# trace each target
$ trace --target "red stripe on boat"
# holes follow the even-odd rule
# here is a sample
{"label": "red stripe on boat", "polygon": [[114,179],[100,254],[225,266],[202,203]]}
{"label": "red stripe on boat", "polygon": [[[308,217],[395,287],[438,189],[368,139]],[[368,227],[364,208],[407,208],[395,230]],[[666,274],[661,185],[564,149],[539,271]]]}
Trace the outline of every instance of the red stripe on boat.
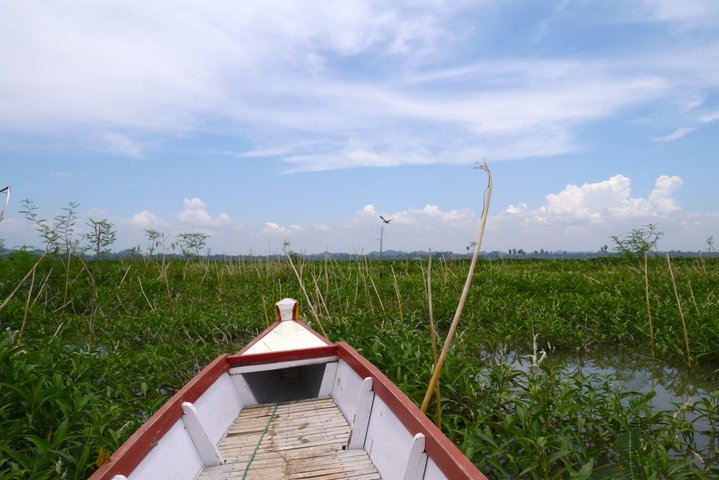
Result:
{"label": "red stripe on boat", "polygon": [[425,449],[428,455],[445,475],[451,480],[465,479],[486,480],[485,476],[468,459],[414,403],[378,369],[349,345],[344,342],[337,342],[339,358],[345,361],[362,378],[373,377],[372,389],[385,403],[412,435],[423,433],[425,437]]}
{"label": "red stripe on boat", "polygon": [[223,373],[236,366],[263,364],[323,357],[336,355],[343,360],[362,378],[372,377],[374,391],[385,403],[412,435],[423,433],[425,437],[425,448],[428,456],[450,480],[466,479],[483,480],[487,479],[461,452],[419,409],[409,398],[378,369],[349,345],[344,342],[333,344],[303,323],[297,322],[325,342],[327,346],[307,349],[272,352],[246,355],[241,354],[275,328],[278,322],[268,328],[237,354],[219,356],[180,390],[112,455],[110,461],[102,466],[91,476],[89,480],[111,480],[116,475],[129,475],[169,429],[182,417],[182,401],[195,402]]}
{"label": "red stripe on boat", "polygon": [[223,374],[229,370],[228,355],[224,354],[218,357],[194,377],[169,400],[116,451],[112,454],[110,460],[104,464],[91,476],[89,480],[111,480],[116,475],[122,475],[129,476],[132,472],[167,432],[182,416],[182,402],[194,402]]}
{"label": "red stripe on boat", "polygon": [[298,350],[290,350],[271,352],[252,354],[237,354],[227,357],[227,361],[231,367],[262,364],[270,364],[274,363],[323,357],[337,355],[337,346],[330,344],[326,346],[310,348]]}

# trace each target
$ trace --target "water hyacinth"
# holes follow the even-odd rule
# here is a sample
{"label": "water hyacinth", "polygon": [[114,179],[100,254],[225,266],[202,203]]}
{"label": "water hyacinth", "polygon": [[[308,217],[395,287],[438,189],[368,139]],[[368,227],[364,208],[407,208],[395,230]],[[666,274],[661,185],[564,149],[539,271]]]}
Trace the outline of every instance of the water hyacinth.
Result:
{"label": "water hyacinth", "polygon": [[[414,258],[401,261],[370,261],[362,257],[346,261],[309,262],[298,255],[291,258],[307,290],[305,298],[286,259],[176,259],[101,260],[86,267],[76,259],[69,263],[46,257],[27,275],[39,259],[24,252],[1,257],[0,362],[0,478],[86,478],[177,390],[218,354],[237,351],[268,325],[274,301],[288,296],[300,299],[301,315],[316,328],[319,319],[332,341],[344,340],[358,349],[417,403],[422,400],[433,365],[426,286],[427,258]],[[666,261],[648,261],[647,274],[656,361],[652,357],[644,277],[629,260],[605,259],[583,261],[479,261],[460,327],[440,380],[442,429],[491,478],[710,478],[719,474],[719,373],[719,298],[719,262],[715,259],[672,259],[673,283]],[[558,362],[564,356],[600,358],[608,347],[666,368],[665,382],[691,374],[700,376],[705,384],[665,406],[653,393],[630,388],[610,376]],[[435,258],[432,267],[433,315],[439,341],[444,338],[457,304],[468,262]],[[634,363],[611,355],[605,363],[634,369]],[[677,295],[683,304],[684,328],[677,308]],[[693,370],[686,370],[687,342]],[[437,416],[436,405],[431,402],[428,415]],[[660,374],[649,368],[652,380]]]}

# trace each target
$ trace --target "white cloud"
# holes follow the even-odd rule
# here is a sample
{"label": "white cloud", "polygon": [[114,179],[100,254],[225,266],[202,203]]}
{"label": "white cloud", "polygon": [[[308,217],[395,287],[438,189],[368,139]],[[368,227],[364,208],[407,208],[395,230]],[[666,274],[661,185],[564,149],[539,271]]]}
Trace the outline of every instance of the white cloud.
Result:
{"label": "white cloud", "polygon": [[365,216],[373,216],[379,215],[376,210],[373,204],[366,204],[362,209],[360,213],[360,215]]}
{"label": "white cloud", "polygon": [[[470,209],[457,209],[443,210],[439,205],[429,205],[392,212],[379,212],[373,204],[366,204],[352,216],[339,225],[314,224],[310,225],[284,225],[274,222],[266,222],[257,236],[249,235],[256,242],[253,251],[262,251],[267,248],[267,243],[269,239],[277,250],[283,241],[292,241],[292,250],[313,253],[325,251],[363,252],[378,251],[381,233],[384,241],[383,249],[412,250],[446,250],[452,248],[457,251],[463,251],[468,243],[476,233],[478,218]],[[390,224],[383,224],[380,215],[393,219]]]}
{"label": "white cloud", "polygon": [[132,158],[142,158],[144,155],[144,147],[139,143],[122,134],[115,132],[105,132],[97,136],[98,146],[99,149],[111,154]]}
{"label": "white cloud", "polygon": [[130,220],[130,224],[139,227],[156,227],[164,225],[165,223],[155,215],[148,210],[144,210],[134,214]]}
{"label": "white cloud", "polygon": [[287,226],[284,226],[274,222],[266,222],[261,232],[263,234],[281,234],[290,235],[304,232],[325,234],[334,230],[333,228],[327,225],[323,224],[303,225],[291,224]]}
{"label": "white cloud", "polygon": [[439,24],[446,12],[455,13],[440,2],[383,4],[351,0],[333,6],[320,1],[298,3],[291,0],[272,2],[216,2],[210,7],[204,2],[184,2],[181,9],[172,1],[141,2],[132,0],[113,4],[29,3],[3,4],[0,10],[4,42],[0,42],[0,57],[13,68],[0,71],[0,89],[6,96],[0,124],[7,124],[14,116],[17,124],[36,129],[55,124],[68,128],[91,124],[169,131],[193,128],[199,114],[252,109],[261,105],[263,98],[246,108],[241,104],[263,90],[263,85],[272,86],[272,77],[284,78],[284,69],[301,74],[322,72],[329,57],[340,58],[364,54],[417,56],[447,42],[453,35]]}
{"label": "white cloud", "polygon": [[262,231],[263,234],[284,234],[284,235],[296,233],[301,231],[306,230],[306,227],[294,224],[287,226],[283,226],[279,224],[272,222],[266,222],[264,227]]}
{"label": "white cloud", "polygon": [[599,222],[603,221],[603,213],[608,209],[620,205],[629,198],[630,188],[630,179],[622,175],[616,175],[605,181],[594,183],[586,183],[581,186],[568,184],[563,191],[557,194],[549,194],[545,197],[547,201],[546,206],[539,208],[539,213],[549,221],[579,221]]}
{"label": "white cloud", "polygon": [[415,224],[431,228],[435,228],[433,224],[439,224],[447,226],[454,226],[465,225],[470,222],[474,221],[476,217],[470,209],[454,209],[446,211],[441,210],[439,206],[428,204],[420,209],[410,209],[398,212],[393,216],[399,224]]}
{"label": "white cloud", "polygon": [[[520,197],[489,217],[483,250],[505,250],[511,248],[558,250],[598,250],[603,244],[611,244],[610,237],[650,223],[658,224],[658,228],[666,234],[659,248],[703,249],[705,238],[717,234],[718,212],[697,213],[684,210],[677,200],[677,193],[684,183],[680,176],[660,175],[647,192],[636,191],[629,177],[619,174],[594,182],[567,185],[547,195],[541,205],[529,205]],[[270,222],[242,231],[227,217],[207,214],[207,205],[199,198],[187,198],[182,212],[188,216],[165,221],[149,210],[140,211],[127,220],[119,220],[117,249],[147,244],[142,230],[155,229],[168,233],[168,240],[177,232],[186,231],[188,226],[211,235],[208,244],[213,251],[231,254],[254,252],[265,254],[280,252],[283,241],[292,241],[292,250],[310,253],[328,251],[363,252],[378,251],[380,235],[385,250],[450,250],[463,253],[476,236],[480,213],[468,208],[449,208],[440,204],[428,204],[389,210],[376,203],[361,204],[343,219],[333,223],[286,224]],[[0,237],[5,238],[7,245],[41,245],[31,224],[17,217],[9,216],[0,223]],[[101,214],[112,221],[112,211],[88,210],[85,215]],[[393,219],[390,224],[383,224],[378,215]]]}
{"label": "white cloud", "polygon": [[191,199],[184,199],[183,204],[183,210],[177,214],[177,218],[182,222],[189,225],[193,228],[200,228],[221,227],[230,225],[233,223],[229,215],[222,213],[213,218],[207,211],[207,205],[199,198],[194,197]]}
{"label": "white cloud", "polygon": [[527,204],[523,202],[522,202],[517,206],[512,205],[514,204],[510,204],[505,211],[508,214],[514,215],[518,215],[523,213],[527,211]]}
{"label": "white cloud", "polygon": [[719,4],[713,0],[683,0],[679,1],[671,0],[643,0],[639,5],[644,18],[655,21],[670,22],[677,23],[689,28],[696,28],[712,26],[719,18]]}
{"label": "white cloud", "polygon": [[673,132],[665,136],[657,137],[653,138],[653,141],[660,142],[670,142],[675,141],[682,138],[688,134],[695,130],[695,128],[683,127],[677,129]]}
{"label": "white cloud", "polygon": [[223,154],[240,158],[261,158],[285,156],[297,153],[307,149],[307,147],[311,147],[324,144],[325,142],[317,140],[306,141],[298,142],[292,144],[266,148],[260,148],[252,150],[240,152],[225,151]]}
{"label": "white cloud", "polygon": [[667,232],[666,243],[661,244],[662,248],[687,248],[686,235],[691,232],[700,237],[711,230],[710,214],[700,214],[684,211],[673,196],[683,184],[683,180],[678,176],[663,175],[657,178],[651,191],[645,196],[637,196],[632,193],[630,178],[620,174],[601,181],[580,185],[567,185],[561,192],[546,194],[546,204],[532,209],[524,203],[509,206],[502,212],[491,217],[488,222],[488,236],[493,246],[499,245],[517,248],[536,248],[574,250],[595,250],[605,243],[610,243],[610,237],[649,223],[659,224],[660,230]]}
{"label": "white cloud", "polygon": [[715,111],[704,115],[700,117],[700,121],[704,123],[709,123],[714,121],[719,120],[719,111]]}
{"label": "white cloud", "polygon": [[651,206],[654,213],[658,215],[667,215],[681,210],[676,201],[673,197],[673,193],[683,185],[683,180],[678,176],[671,176],[661,175],[655,183],[655,187],[649,195],[648,201]]}
{"label": "white cloud", "polygon": [[530,211],[524,203],[520,209],[510,205],[504,213],[523,217],[525,221],[534,221],[545,224],[604,224],[631,219],[649,220],[668,216],[680,210],[672,194],[684,183],[680,177],[662,175],[656,180],[654,188],[646,198],[631,196],[631,182],[629,178],[620,174],[603,181],[592,183],[586,183],[581,186],[569,184],[559,193],[546,195],[546,205]]}
{"label": "white cloud", "polygon": [[[462,251],[475,233],[479,218],[469,209],[456,209],[444,210],[438,205],[428,204],[423,207],[415,207],[392,212],[380,211],[372,204],[367,204],[340,228],[332,229],[332,237],[344,240],[345,249],[350,251],[349,245],[361,244],[365,246],[364,251],[379,250],[379,237],[383,237],[385,249],[410,250],[444,250],[451,249]],[[379,215],[391,220],[389,224],[384,224]]]}
{"label": "white cloud", "polygon": [[[133,0],[117,3],[4,2],[0,8],[0,55],[11,68],[0,69],[0,131],[41,132],[68,138],[92,138],[98,149],[137,159],[161,137],[217,131],[217,125],[242,135],[242,140],[255,147],[232,155],[242,158],[281,158],[288,172],[433,163],[468,163],[483,157],[498,160],[561,155],[584,148],[575,138],[577,130],[591,122],[611,118],[626,110],[681,95],[698,98],[719,83],[719,68],[714,60],[716,45],[662,49],[660,53],[579,59],[568,57],[486,59],[477,53],[468,63],[466,40],[493,20],[494,2],[372,2],[349,0],[336,5],[321,1],[235,2],[184,2],[181,9],[169,0],[147,3]],[[637,9],[653,20],[697,21],[715,17],[711,0],[647,2]],[[476,27],[467,26],[469,17],[478,19]]]}

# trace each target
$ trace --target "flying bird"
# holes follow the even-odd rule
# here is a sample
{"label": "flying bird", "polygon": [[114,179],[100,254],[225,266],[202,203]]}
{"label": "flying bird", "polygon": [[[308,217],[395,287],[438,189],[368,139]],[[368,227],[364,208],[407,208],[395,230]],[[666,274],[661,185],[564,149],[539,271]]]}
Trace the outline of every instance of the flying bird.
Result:
{"label": "flying bird", "polygon": [[389,224],[393,219],[385,219],[381,214],[380,217],[385,224]]}

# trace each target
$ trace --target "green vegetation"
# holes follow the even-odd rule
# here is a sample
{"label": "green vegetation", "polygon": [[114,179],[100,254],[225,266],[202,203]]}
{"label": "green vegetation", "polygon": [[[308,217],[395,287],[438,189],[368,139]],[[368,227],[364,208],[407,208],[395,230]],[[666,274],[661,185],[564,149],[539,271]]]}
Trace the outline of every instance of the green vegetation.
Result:
{"label": "green vegetation", "polygon": [[[610,236],[615,245],[616,251],[628,258],[642,258],[648,254],[655,252],[659,241],[664,236],[663,232],[659,231],[656,224],[649,224],[641,228],[633,229],[629,232],[620,236]],[[606,247],[602,249],[606,252]]]}
{"label": "green vegetation", "polygon": [[83,237],[88,243],[88,250],[92,251],[96,259],[99,259],[101,254],[109,252],[109,247],[116,241],[116,231],[113,229],[114,225],[106,220],[95,220],[91,218],[87,224],[90,229],[89,233],[84,233]]}
{"label": "green vegetation", "polygon": [[[673,283],[666,258],[649,258],[646,267],[631,259],[606,258],[580,261],[521,260],[480,262],[441,381],[443,430],[491,478],[709,478],[719,474],[719,392],[666,411],[653,411],[651,395],[623,391],[608,378],[569,372],[538,359],[532,336],[541,347],[550,342],[554,351],[586,351],[608,345],[651,357],[647,297],[651,310],[655,355],[658,361],[687,364],[686,337],[692,366],[719,366],[719,258],[672,259]],[[272,321],[274,302],[286,296],[297,298],[304,318],[313,323],[309,308],[288,260],[230,260],[209,262],[200,258],[85,261],[71,253],[65,237],[51,240],[61,246],[56,256],[37,257],[21,251],[0,258],[0,478],[85,478],[167,399],[218,354],[236,351]],[[427,260],[306,262],[299,255],[293,259],[314,308],[331,340],[347,340],[419,404],[433,368],[425,285]],[[449,328],[469,262],[434,259],[432,276],[434,320],[441,335]],[[537,366],[522,370],[510,366],[496,353],[508,350],[535,355]],[[701,430],[710,436],[710,446],[698,451],[695,441]],[[150,238],[155,248],[163,247],[164,237]]]}

